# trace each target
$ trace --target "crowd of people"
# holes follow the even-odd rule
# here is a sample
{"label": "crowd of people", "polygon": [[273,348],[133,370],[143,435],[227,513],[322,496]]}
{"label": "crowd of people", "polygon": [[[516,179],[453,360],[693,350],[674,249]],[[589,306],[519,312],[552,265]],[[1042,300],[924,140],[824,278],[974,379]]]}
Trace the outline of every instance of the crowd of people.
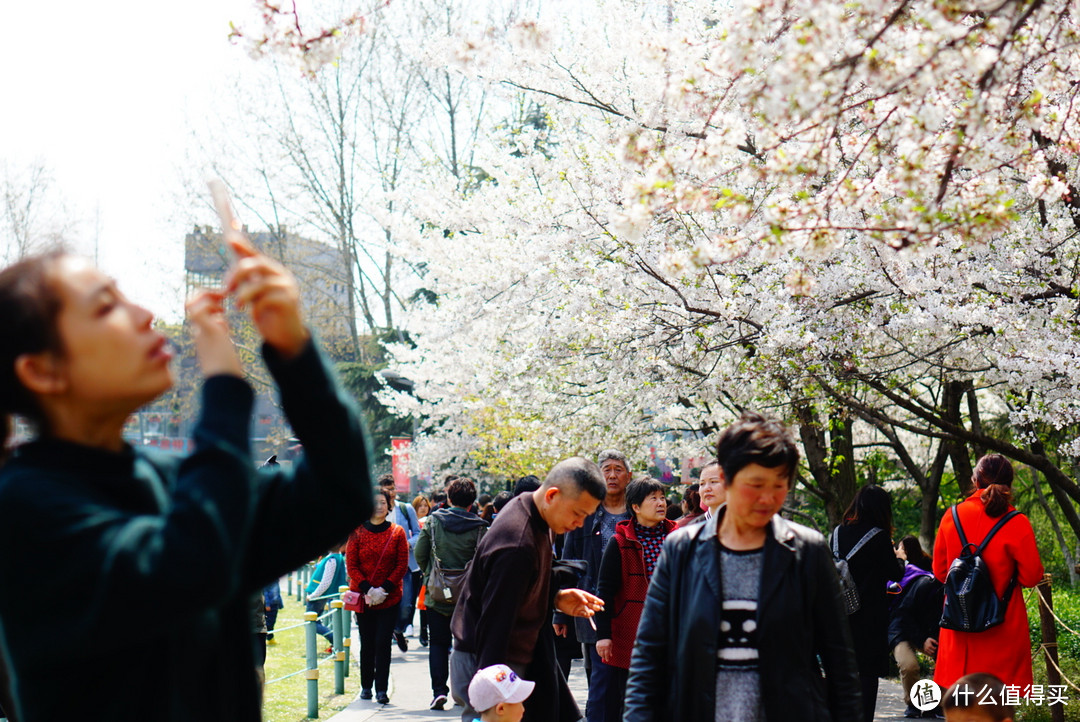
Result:
{"label": "crowd of people", "polygon": [[[914,536],[896,537],[889,492],[871,484],[859,490],[828,537],[782,514],[799,464],[798,446],[784,425],[751,411],[722,431],[698,482],[673,503],[660,481],[634,474],[632,462],[618,450],[568,459],[492,498],[478,497],[474,481],[454,475],[429,497],[398,501],[391,476],[370,484],[363,424],[304,325],[295,278],[242,239],[230,239],[236,258],[222,290],[197,293],[187,305],[198,360],[206,377],[193,454],[175,459],[127,445],[122,432],[130,413],[170,388],[169,354],[149,312],[125,298],[113,281],[82,259],[60,252],[30,258],[0,272],[0,412],[35,421],[38,437],[17,447],[0,467],[0,589],[15,589],[44,566],[52,571],[39,595],[0,594],[0,704],[15,722],[68,718],[135,720],[153,708],[159,720],[259,720],[258,655],[246,630],[254,609],[263,640],[270,640],[280,599],[262,592],[283,574],[322,554],[308,591],[308,610],[319,612],[341,582],[355,595],[362,697],[387,704],[392,644],[404,649],[419,604],[420,643],[428,648],[432,710],[457,702],[464,720],[575,721],[583,716],[565,681],[571,657],[582,657],[589,687],[584,715],[589,722],[740,721],[801,719],[862,722],[873,718],[879,681],[893,653],[907,693],[915,687],[921,654],[935,662],[934,681],[949,690],[940,709],[908,708],[908,715],[1009,720],[1010,704],[975,706],[961,693],[971,687],[1029,689],[1033,679],[1022,587],[1034,586],[1044,575],[1031,524],[1012,504],[1013,467],[1002,455],[983,456],[973,470],[973,493],[944,514],[930,555]],[[225,323],[225,297],[250,310],[287,416],[305,451],[293,466],[252,468],[249,433],[253,397]],[[66,694],[54,694],[57,648],[81,671],[65,676]],[[169,615],[143,599],[184,601]],[[130,682],[121,696],[108,681],[123,669]]]}
{"label": "crowd of people", "polygon": [[[910,695],[920,675],[920,658],[935,666],[934,679],[944,690],[973,674],[994,672],[1000,685],[1024,688],[1033,682],[1023,597],[1008,590],[1038,583],[1043,573],[1030,523],[1023,515],[1011,516],[1012,467],[1004,457],[989,454],[978,462],[972,479],[974,492],[943,519],[932,556],[913,534],[896,539],[890,493],[876,484],[860,488],[828,536],[785,518],[783,511],[800,458],[791,432],[778,422],[749,412],[721,433],[714,458],[701,468],[698,481],[674,504],[661,481],[635,474],[625,454],[609,448],[592,461],[574,457],[554,467],[543,482],[532,476],[494,498],[479,497],[472,479],[450,475],[437,493],[412,499],[420,529],[414,556],[420,571],[422,643],[429,647],[432,710],[445,709],[452,699],[461,706],[463,722],[471,722],[483,711],[470,702],[468,687],[476,672],[500,664],[541,691],[523,705],[526,720],[577,720],[582,714],[565,684],[572,658],[582,658],[588,689],[583,716],[590,722],[697,719],[743,721],[788,719],[791,709],[801,709],[806,719],[866,721],[874,718],[879,679],[888,674],[890,653],[900,671],[909,717],[942,717],[945,708],[919,709]],[[940,628],[947,575],[966,544],[979,546],[1002,519],[1005,523],[981,553],[997,596],[1006,604],[1002,623],[980,631]],[[383,574],[393,589],[406,571],[404,534],[394,570]],[[388,659],[391,635],[371,636],[378,660]],[[382,699],[382,669],[376,661],[376,694]],[[447,585],[447,569],[457,573],[445,594],[431,585]]]}

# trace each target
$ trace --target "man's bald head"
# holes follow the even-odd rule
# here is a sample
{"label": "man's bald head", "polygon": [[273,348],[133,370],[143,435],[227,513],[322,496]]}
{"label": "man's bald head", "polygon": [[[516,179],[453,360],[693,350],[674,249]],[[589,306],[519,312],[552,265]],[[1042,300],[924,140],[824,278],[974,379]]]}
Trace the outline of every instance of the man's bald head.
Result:
{"label": "man's bald head", "polygon": [[562,493],[572,498],[576,498],[583,492],[587,493],[599,501],[604,500],[606,493],[606,488],[603,476],[598,466],[593,462],[583,457],[573,457],[557,463],[547,475],[541,489],[556,488]]}
{"label": "man's bald head", "polygon": [[533,500],[543,519],[556,534],[562,534],[582,526],[585,519],[595,511],[606,492],[603,476],[596,464],[582,457],[575,457],[560,462],[550,471],[541,487],[533,492]]}

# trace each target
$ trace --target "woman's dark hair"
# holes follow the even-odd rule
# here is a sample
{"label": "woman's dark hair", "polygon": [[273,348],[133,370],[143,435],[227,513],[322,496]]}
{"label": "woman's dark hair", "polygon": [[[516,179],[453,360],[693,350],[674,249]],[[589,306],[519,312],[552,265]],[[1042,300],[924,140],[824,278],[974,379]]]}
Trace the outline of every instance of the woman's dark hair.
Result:
{"label": "woman's dark hair", "polygon": [[376,487],[376,494],[379,494],[383,495],[387,502],[388,508],[388,515],[394,511],[396,502],[396,498],[394,492],[385,486]]}
{"label": "woman's dark hair", "polygon": [[906,535],[900,541],[897,546],[903,547],[907,561],[917,567],[926,571],[932,572],[932,559],[922,548],[918,537],[911,535]]}
{"label": "woman's dark hair", "polygon": [[446,488],[447,496],[452,506],[464,508],[469,508],[477,498],[477,494],[475,485],[473,481],[466,477],[456,477]]}
{"label": "woman's dark hair", "polygon": [[482,507],[481,511],[479,515],[481,519],[490,524],[494,517],[495,512],[493,503],[488,503]]}
{"label": "woman's dark hair", "polygon": [[649,495],[657,491],[664,492],[665,488],[662,483],[654,479],[647,477],[632,480],[627,486],[625,492],[625,503],[628,511],[633,511],[634,505],[641,505]]}
{"label": "woman's dark hair", "polygon": [[25,388],[16,376],[15,367],[16,361],[21,355],[53,352],[62,356],[64,351],[57,324],[62,305],[62,299],[56,285],[53,273],[58,261],[67,254],[62,249],[27,258],[0,271],[0,444],[0,459],[6,454],[6,448],[12,429],[12,415],[17,413],[44,429],[45,419],[33,394]]}
{"label": "woman's dark hair", "polygon": [[984,504],[987,514],[991,517],[998,517],[1005,514],[1012,502],[1012,495],[1011,488],[1014,476],[1013,467],[1007,458],[999,454],[988,454],[978,460],[971,479],[977,488],[983,490],[980,497]]}
{"label": "woman's dark hair", "polygon": [[539,478],[533,475],[528,475],[518,479],[514,486],[511,496],[515,497],[523,493],[535,491],[540,488],[541,482]]}
{"label": "woman's dark hair", "polygon": [[494,498],[492,504],[495,513],[501,512],[506,505],[513,497],[511,493],[507,491],[501,491]]}
{"label": "woman's dark hair", "polygon": [[862,524],[881,528],[891,535],[892,531],[892,520],[891,497],[882,487],[875,485],[867,485],[859,490],[844,513],[842,525],[847,526]]}
{"label": "woman's dark hair", "polygon": [[684,494],[683,501],[686,506],[686,515],[692,517],[704,514],[704,510],[701,509],[701,499],[699,490],[692,485]]}
{"label": "woman's dark hair", "polygon": [[730,486],[738,472],[753,463],[769,469],[782,468],[788,478],[789,484],[795,473],[799,460],[799,452],[791,433],[782,423],[756,412],[748,411],[723,431],[717,442],[717,460],[723,473],[725,487]]}
{"label": "woman's dark hair", "polygon": [[492,502],[492,498],[490,494],[486,493],[482,493],[477,496],[476,501],[478,506],[482,508],[486,506]]}
{"label": "woman's dark hair", "polygon": [[672,500],[670,497],[667,501],[666,518],[673,521],[682,518],[684,514],[678,499]]}

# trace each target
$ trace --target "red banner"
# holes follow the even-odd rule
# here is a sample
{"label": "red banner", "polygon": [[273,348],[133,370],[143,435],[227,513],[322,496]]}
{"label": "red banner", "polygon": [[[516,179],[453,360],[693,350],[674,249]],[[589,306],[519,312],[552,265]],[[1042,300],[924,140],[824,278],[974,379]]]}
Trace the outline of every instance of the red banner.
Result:
{"label": "red banner", "polygon": [[411,437],[396,437],[391,439],[392,453],[392,470],[395,486],[395,492],[408,494],[410,490],[409,467],[409,450],[411,443]]}

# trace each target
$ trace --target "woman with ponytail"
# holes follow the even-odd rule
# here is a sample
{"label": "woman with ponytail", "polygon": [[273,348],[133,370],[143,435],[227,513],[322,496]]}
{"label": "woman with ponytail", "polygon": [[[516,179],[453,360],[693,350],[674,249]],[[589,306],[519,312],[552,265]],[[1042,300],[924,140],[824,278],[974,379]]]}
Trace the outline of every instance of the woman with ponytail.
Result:
{"label": "woman with ponytail", "polygon": [[[167,390],[172,382],[166,338],[153,327],[153,314],[122,295],[115,282],[84,259],[60,252],[31,257],[0,271],[0,409],[6,431],[14,414],[36,427],[36,438],[6,452],[0,475],[0,662],[5,672],[4,709],[14,720],[190,720],[258,722],[261,715],[250,620],[251,601],[261,588],[320,553],[370,515],[372,501],[365,442],[359,419],[313,342],[301,316],[297,282],[286,269],[237,237],[229,242],[236,257],[222,290],[197,292],[186,306],[204,381],[201,414],[193,432],[195,451],[184,459],[125,443],[122,432],[129,415]],[[254,393],[246,381],[226,324],[224,306],[227,295],[249,312],[263,341],[263,357],[280,390],[283,408],[306,453],[290,468],[253,469],[249,433]]]}
{"label": "woman with ponytail", "polygon": [[[965,632],[941,628],[934,680],[943,688],[948,688],[959,678],[971,673],[992,671],[1008,685],[1019,685],[1022,690],[1033,682],[1028,621],[1023,594],[1017,589],[1011,594],[1003,623],[980,632]],[[1003,455],[989,454],[978,460],[972,479],[976,490],[956,507],[964,535],[970,544],[978,546],[1003,515],[1012,510],[1013,467]],[[1031,524],[1025,515],[1018,514],[999,529],[983,552],[996,593],[1002,598],[1014,577],[1021,587],[1032,587],[1042,579],[1044,573]],[[961,543],[951,511],[943,516],[936,538],[933,559],[934,574],[939,581],[944,582],[952,563],[961,553]]]}

